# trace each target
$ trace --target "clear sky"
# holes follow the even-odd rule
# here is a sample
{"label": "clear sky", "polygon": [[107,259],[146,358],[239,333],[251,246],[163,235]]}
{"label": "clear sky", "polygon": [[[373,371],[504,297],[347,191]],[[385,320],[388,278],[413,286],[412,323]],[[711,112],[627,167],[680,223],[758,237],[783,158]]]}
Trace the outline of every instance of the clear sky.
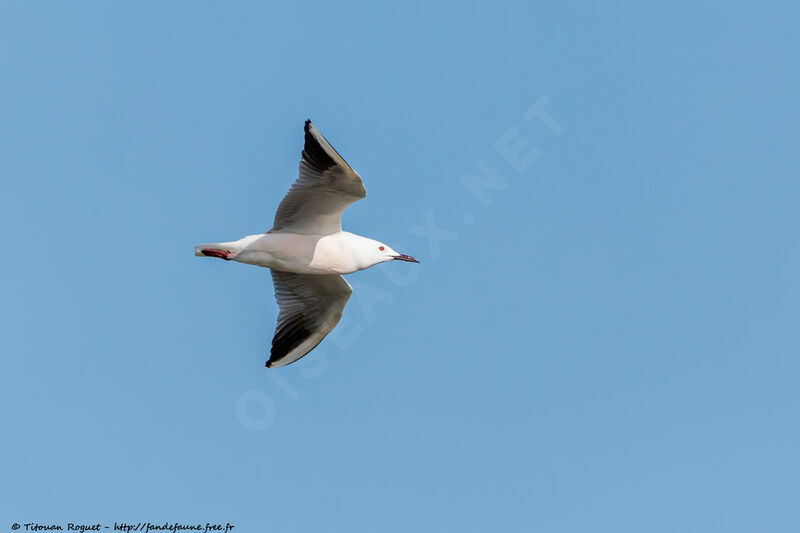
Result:
{"label": "clear sky", "polygon": [[[0,6],[0,218],[3,230],[0,399],[2,414],[0,532],[15,522],[231,522],[239,532],[505,531],[534,532],[797,532],[800,528],[798,271],[800,215],[798,9],[788,2],[755,7],[734,3],[551,2],[235,3],[188,2],[3,2]],[[421,264],[387,264],[347,277],[355,290],[338,329],[301,363],[271,371],[264,367],[277,313],[269,274],[258,267],[193,257],[196,243],[230,240],[270,229],[275,208],[296,176],[305,118],[310,118],[363,177],[369,197],[347,209],[344,226],[420,258]]]}

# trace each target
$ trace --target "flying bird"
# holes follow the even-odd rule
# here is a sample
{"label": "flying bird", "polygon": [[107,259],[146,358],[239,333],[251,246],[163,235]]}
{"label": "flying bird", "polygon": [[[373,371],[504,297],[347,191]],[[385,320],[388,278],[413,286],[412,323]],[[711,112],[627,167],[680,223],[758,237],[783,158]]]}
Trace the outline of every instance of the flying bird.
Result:
{"label": "flying bird", "polygon": [[353,289],[342,276],[385,262],[395,260],[418,263],[415,258],[397,252],[384,243],[341,230],[341,216],[345,208],[367,195],[361,178],[327,141],[311,121],[307,120],[304,127],[305,137],[298,177],[278,207],[272,229],[263,234],[251,235],[235,241],[196,245],[195,256],[212,257],[270,268],[279,312],[267,367],[280,367],[293,363],[313,350],[338,323]]}

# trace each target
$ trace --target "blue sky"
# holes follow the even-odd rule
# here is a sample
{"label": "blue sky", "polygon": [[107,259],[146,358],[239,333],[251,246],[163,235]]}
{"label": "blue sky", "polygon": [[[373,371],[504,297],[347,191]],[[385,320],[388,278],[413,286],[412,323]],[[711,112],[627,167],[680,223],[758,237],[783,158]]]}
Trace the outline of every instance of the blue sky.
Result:
{"label": "blue sky", "polygon": [[[799,413],[798,252],[798,9],[788,2],[759,6],[698,2],[653,6],[636,2],[372,3],[58,3],[4,2],[0,8],[0,219],[3,229],[0,396],[4,427],[0,516],[4,522],[233,522],[239,531],[797,532]],[[421,259],[421,265],[387,264],[348,277],[355,290],[339,328],[302,362],[273,372],[264,368],[277,310],[268,273],[259,268],[193,257],[193,246],[265,231],[296,173],[304,120],[310,117],[364,179],[369,196],[345,212],[345,229],[381,240]],[[496,173],[495,186],[475,194],[463,185],[484,166]],[[538,101],[548,115],[525,115]]]}

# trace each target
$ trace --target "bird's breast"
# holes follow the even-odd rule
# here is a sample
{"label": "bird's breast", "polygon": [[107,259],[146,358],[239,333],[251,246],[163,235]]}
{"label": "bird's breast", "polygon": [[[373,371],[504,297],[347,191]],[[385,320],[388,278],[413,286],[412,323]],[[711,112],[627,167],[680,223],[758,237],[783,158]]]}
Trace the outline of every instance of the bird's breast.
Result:
{"label": "bird's breast", "polygon": [[252,240],[235,259],[240,262],[289,272],[311,274],[342,274],[354,272],[357,268],[342,241],[336,234],[327,236],[284,233],[267,233]]}
{"label": "bird's breast", "polygon": [[320,239],[317,244],[310,266],[314,269],[322,273],[331,274],[348,274],[354,272],[358,269],[353,255],[347,247],[342,244],[341,240],[331,236],[327,236]]}

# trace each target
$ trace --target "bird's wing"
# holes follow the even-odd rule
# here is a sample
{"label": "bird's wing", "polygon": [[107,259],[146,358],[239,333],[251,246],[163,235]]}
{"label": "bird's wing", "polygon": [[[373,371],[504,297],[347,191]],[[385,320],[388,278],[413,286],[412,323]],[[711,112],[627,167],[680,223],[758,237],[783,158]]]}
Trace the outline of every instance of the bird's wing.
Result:
{"label": "bird's wing", "polygon": [[287,365],[303,357],[318,345],[340,320],[343,310],[352,292],[351,286],[339,275],[307,275],[271,270],[275,293],[280,310],[267,367],[278,367]]}
{"label": "bird's wing", "polygon": [[361,178],[333,148],[308,119],[305,123],[305,141],[299,168],[299,176],[278,207],[271,232],[288,232],[302,234],[327,235],[341,231],[341,215],[345,208],[356,201],[366,196],[366,191]]}

